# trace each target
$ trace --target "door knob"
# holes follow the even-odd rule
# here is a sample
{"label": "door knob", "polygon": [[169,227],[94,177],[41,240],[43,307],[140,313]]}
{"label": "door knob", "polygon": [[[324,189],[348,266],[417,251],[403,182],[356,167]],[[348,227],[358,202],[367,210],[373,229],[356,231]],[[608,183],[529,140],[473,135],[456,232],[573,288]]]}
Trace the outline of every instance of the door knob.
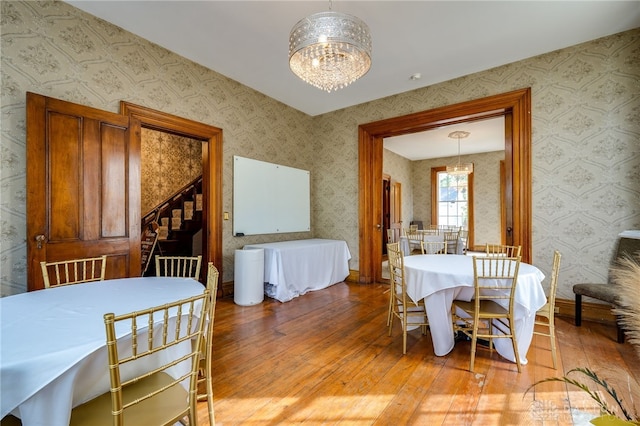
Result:
{"label": "door knob", "polygon": [[37,243],[37,247],[38,249],[42,249],[42,244],[46,239],[45,235],[41,234],[35,236],[35,239]]}

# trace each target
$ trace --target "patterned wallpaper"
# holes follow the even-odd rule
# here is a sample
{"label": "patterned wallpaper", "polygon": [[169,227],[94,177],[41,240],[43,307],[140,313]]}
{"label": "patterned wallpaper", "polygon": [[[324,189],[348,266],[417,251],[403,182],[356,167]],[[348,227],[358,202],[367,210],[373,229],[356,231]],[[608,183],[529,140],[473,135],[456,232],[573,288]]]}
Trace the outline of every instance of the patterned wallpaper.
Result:
{"label": "patterned wallpaper", "polygon": [[[323,195],[319,203],[353,203],[352,210],[335,217],[335,211],[320,211],[315,219],[319,223],[342,221],[344,225],[341,237],[347,241],[350,248],[357,247],[358,238],[357,215],[357,170],[353,167],[345,180],[344,174],[357,160],[357,125],[529,87],[532,91],[532,192],[533,262],[549,276],[554,248],[560,250],[563,256],[559,279],[558,298],[573,299],[572,285],[579,282],[604,282],[618,233],[626,229],[640,229],[640,70],[640,29],[635,29],[478,73],[316,117],[314,130],[319,146],[342,146],[344,155],[338,156],[331,148],[317,153],[323,173],[318,173],[318,192]],[[328,192],[329,188],[344,187],[342,192]],[[351,261],[351,268],[357,268],[357,258]]]}
{"label": "patterned wallpaper", "polygon": [[141,141],[141,215],[143,216],[169,197],[202,174],[202,142],[192,139],[150,129],[142,128]]}
{"label": "patterned wallpaper", "polygon": [[[474,162],[474,244],[480,244],[500,242],[500,196],[499,189],[500,181],[499,162],[504,159],[504,151],[460,156],[461,162]],[[458,157],[431,159],[413,162],[413,196],[414,204],[413,209],[415,218],[426,224],[431,223],[431,167],[440,167],[457,162],[458,158]]]}
{"label": "patterned wallpaper", "polygon": [[533,262],[549,273],[553,248],[563,252],[558,297],[572,298],[572,283],[605,280],[616,234],[625,229],[640,228],[640,66],[640,28],[467,76],[315,117],[303,114],[238,83],[61,2],[2,1],[1,17],[1,79],[2,131],[0,135],[0,245],[0,295],[5,295],[26,291],[26,224],[25,91],[29,91],[114,112],[118,112],[120,99],[222,128],[224,133],[223,209],[232,213],[232,156],[236,155],[311,170],[312,233],[267,235],[239,238],[231,236],[231,221],[223,222],[223,281],[233,280],[233,252],[245,244],[308,237],[345,239],[351,252],[350,269],[358,270],[358,125],[531,86],[532,91],[533,153]]}

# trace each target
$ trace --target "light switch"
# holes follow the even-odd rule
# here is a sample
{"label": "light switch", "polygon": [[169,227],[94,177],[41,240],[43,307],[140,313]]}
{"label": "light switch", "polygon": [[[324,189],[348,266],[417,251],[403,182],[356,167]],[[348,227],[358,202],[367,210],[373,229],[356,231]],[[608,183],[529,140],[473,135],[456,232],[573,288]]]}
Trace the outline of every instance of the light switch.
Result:
{"label": "light switch", "polygon": [[223,219],[225,220],[229,220],[229,212],[224,212],[223,215]]}

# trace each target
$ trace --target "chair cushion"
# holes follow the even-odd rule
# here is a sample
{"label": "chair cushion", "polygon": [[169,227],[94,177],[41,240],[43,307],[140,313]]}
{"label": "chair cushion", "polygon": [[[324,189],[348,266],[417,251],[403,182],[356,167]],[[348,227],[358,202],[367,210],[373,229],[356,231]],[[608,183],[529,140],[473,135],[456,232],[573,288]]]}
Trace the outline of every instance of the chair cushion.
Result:
{"label": "chair cushion", "polygon": [[610,303],[615,305],[617,296],[615,293],[615,288],[608,284],[583,283],[579,284],[575,284],[573,287],[573,291],[575,294],[590,297]]}

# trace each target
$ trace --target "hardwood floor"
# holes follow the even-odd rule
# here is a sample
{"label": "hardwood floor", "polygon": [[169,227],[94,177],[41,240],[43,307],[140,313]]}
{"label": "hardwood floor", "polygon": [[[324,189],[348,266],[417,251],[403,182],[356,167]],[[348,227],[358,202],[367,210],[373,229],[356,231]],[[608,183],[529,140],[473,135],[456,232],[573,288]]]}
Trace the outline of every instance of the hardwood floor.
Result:
{"label": "hardwood floor", "polygon": [[[582,425],[599,412],[597,406],[584,392],[560,383],[541,384],[525,394],[528,387],[537,380],[560,375],[574,367],[590,367],[614,386],[629,406],[640,399],[638,383],[640,364],[634,348],[629,343],[617,344],[615,327],[584,321],[582,327],[574,327],[572,319],[557,318],[558,370],[553,370],[548,338],[535,335],[527,356],[529,363],[518,374],[515,364],[482,350],[476,357],[476,374],[468,371],[470,346],[468,342],[459,342],[451,353],[443,357],[434,356],[430,335],[423,336],[418,329],[411,332],[407,342],[407,354],[403,357],[401,329],[396,322],[391,338],[387,334],[388,285],[383,284],[365,285],[340,283],[320,291],[312,292],[284,304],[265,297],[263,304],[247,307],[235,305],[231,297],[217,301],[214,332],[214,390],[216,425],[286,425],[290,424],[395,425]],[[201,425],[208,425],[205,402],[198,405]]]}

